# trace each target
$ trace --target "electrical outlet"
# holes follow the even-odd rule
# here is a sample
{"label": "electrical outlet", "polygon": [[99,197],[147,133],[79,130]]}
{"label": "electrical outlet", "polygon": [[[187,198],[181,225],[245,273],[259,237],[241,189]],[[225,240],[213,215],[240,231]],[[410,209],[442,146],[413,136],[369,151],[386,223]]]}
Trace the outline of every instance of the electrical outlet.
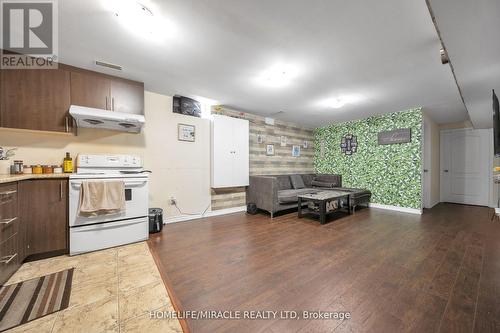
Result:
{"label": "electrical outlet", "polygon": [[170,205],[176,205],[177,202],[175,197],[172,196],[170,199]]}

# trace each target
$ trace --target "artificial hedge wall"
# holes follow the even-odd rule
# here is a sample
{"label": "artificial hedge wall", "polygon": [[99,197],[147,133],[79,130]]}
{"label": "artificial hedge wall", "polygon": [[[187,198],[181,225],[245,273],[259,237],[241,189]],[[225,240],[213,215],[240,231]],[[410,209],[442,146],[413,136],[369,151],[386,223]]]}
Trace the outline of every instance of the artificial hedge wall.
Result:
{"label": "artificial hedge wall", "polygon": [[[422,115],[421,108],[404,111],[366,118],[366,119],[335,124],[315,130],[315,152],[314,165],[317,173],[327,173],[342,174],[343,187],[365,188],[372,191],[372,202],[376,203],[417,209],[421,209],[422,133]],[[411,143],[385,145],[378,145],[378,132],[411,127]],[[348,134],[356,135],[358,144],[357,151],[350,157],[342,153],[340,145],[342,137]]]}

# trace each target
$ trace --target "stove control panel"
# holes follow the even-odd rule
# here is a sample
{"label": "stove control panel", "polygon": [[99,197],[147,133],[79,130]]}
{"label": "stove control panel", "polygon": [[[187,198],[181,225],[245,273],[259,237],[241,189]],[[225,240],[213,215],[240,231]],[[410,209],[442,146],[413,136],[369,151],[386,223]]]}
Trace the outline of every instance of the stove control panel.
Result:
{"label": "stove control panel", "polygon": [[79,154],[77,158],[77,167],[80,168],[138,168],[142,167],[142,160],[140,156],[134,155],[110,154]]}

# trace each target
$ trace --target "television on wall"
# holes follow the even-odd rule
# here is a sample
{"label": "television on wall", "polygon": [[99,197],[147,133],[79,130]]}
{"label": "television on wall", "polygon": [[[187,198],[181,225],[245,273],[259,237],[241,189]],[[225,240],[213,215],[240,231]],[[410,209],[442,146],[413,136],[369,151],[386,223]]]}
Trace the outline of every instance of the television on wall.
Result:
{"label": "television on wall", "polygon": [[497,96],[494,90],[493,91],[493,120],[494,142],[494,150],[495,156],[500,156],[500,118],[499,101]]}
{"label": "television on wall", "polygon": [[187,97],[175,95],[173,99],[173,112],[185,115],[193,116],[197,117],[201,117],[201,103],[193,99]]}

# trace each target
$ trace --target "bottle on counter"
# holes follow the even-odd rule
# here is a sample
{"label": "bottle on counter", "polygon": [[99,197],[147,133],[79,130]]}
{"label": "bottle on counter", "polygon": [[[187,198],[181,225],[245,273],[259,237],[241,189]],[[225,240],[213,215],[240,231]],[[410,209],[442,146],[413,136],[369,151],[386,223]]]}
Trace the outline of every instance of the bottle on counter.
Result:
{"label": "bottle on counter", "polygon": [[71,157],[69,152],[66,152],[66,157],[64,158],[63,165],[63,172],[66,173],[73,173],[73,161]]}

